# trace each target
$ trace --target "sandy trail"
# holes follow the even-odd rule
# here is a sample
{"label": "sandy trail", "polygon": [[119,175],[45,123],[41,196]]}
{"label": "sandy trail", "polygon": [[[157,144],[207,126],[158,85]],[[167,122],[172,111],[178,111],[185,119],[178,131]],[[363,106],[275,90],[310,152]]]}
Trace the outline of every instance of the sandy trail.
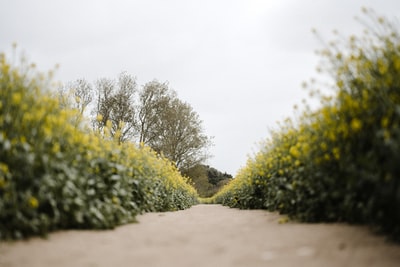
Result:
{"label": "sandy trail", "polygon": [[51,234],[47,241],[39,238],[9,243],[0,243],[0,267],[28,267],[81,266],[89,267],[140,266],[181,267],[210,266],[220,267],[229,266],[308,266],[400,266],[400,246],[385,242],[383,237],[373,235],[367,228],[338,224],[300,224],[296,223],[278,224],[279,215],[259,210],[242,210],[232,209],[218,205],[198,205],[184,211],[161,213],[150,213],[138,216],[139,223],[122,226],[110,231],[62,231]]}

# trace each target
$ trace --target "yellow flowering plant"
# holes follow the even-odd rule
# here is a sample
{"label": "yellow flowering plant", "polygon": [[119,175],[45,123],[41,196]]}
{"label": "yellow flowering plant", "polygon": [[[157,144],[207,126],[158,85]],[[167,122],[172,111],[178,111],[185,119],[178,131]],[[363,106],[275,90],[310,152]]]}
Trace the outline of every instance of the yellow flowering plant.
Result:
{"label": "yellow flowering plant", "polygon": [[102,229],[133,221],[138,213],[149,211],[162,211],[188,208],[197,202],[197,193],[180,174],[173,164],[147,147],[127,142],[122,144],[105,133],[95,133],[81,126],[78,111],[61,106],[58,100],[51,92],[51,77],[38,73],[29,66],[14,67],[9,64],[4,54],[0,54],[0,239],[21,238],[36,234],[44,235],[52,230],[70,228]]}
{"label": "yellow flowering plant", "polygon": [[396,240],[400,240],[400,171],[398,163],[400,158],[400,35],[394,24],[384,18],[377,16],[372,10],[362,9],[375,26],[368,27],[361,37],[352,36],[347,39],[340,36],[319,54],[324,59],[318,69],[331,75],[335,81],[329,94],[313,93],[314,97],[321,97],[321,107],[315,110],[307,109],[293,121],[287,120],[278,127],[254,158],[250,160],[237,177],[214,197],[215,202],[235,207],[246,208],[264,208],[277,211],[303,221],[344,221],[371,225],[388,234]]}

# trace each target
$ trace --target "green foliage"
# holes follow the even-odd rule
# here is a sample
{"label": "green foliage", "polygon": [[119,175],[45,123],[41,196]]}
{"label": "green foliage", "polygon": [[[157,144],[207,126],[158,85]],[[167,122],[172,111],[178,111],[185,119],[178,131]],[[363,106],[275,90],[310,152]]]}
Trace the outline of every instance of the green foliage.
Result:
{"label": "green foliage", "polygon": [[264,208],[278,211],[303,221],[343,221],[372,225],[400,241],[400,138],[400,36],[395,27],[383,18],[377,17],[370,10],[365,10],[377,25],[367,30],[364,36],[359,38],[353,36],[342,46],[340,41],[333,42],[322,54],[325,66],[336,82],[331,95],[320,95],[322,106],[316,111],[307,109],[294,124],[291,120],[286,120],[267,142],[258,154],[241,171],[236,178],[215,197],[214,201],[234,207],[245,208]]}
{"label": "green foliage", "polygon": [[208,166],[204,166],[207,171],[208,180],[210,184],[216,185],[220,183],[222,181],[227,179],[231,179],[233,178],[232,175],[226,173],[223,173],[212,167]]}
{"label": "green foliage", "polygon": [[183,171],[183,175],[189,177],[191,181],[193,186],[198,192],[200,197],[206,197],[204,198],[210,197],[217,193],[223,186],[230,182],[232,176],[226,173],[223,173],[214,168],[207,165],[198,164],[191,168],[187,169]]}
{"label": "green foliage", "polygon": [[[145,146],[138,147],[130,143],[118,144],[117,140],[110,138],[103,138],[77,125],[79,111],[70,110],[61,108],[59,102],[45,90],[50,86],[51,77],[36,73],[32,66],[11,67],[4,54],[0,54],[0,239],[23,238],[32,235],[44,235],[54,229],[77,228],[102,229],[133,221],[136,214],[146,211],[161,211],[183,209],[195,204],[197,200],[197,194],[171,163]],[[105,134],[111,131],[105,127]]]}
{"label": "green foliage", "polygon": [[137,130],[138,140],[153,148],[154,150],[168,158],[176,164],[179,169],[186,169],[194,166],[204,161],[208,156],[207,149],[211,144],[211,138],[205,135],[199,115],[193,109],[188,103],[184,102],[178,98],[176,92],[170,88],[167,83],[161,83],[155,80],[145,84],[139,94],[135,125]]}

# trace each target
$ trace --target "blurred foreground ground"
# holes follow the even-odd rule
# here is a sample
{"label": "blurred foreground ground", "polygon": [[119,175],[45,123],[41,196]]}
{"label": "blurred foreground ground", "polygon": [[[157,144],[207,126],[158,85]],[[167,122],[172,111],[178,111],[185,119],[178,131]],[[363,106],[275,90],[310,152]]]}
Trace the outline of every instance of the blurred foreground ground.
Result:
{"label": "blurred foreground ground", "polygon": [[8,242],[0,242],[0,267],[28,267],[72,266],[79,267],[139,266],[180,267],[213,266],[217,267],[232,266],[250,267],[255,266],[364,266],[400,266],[400,245],[395,245],[385,241],[383,237],[374,235],[367,228],[337,224],[302,224],[296,223],[278,224],[279,215],[259,210],[242,210],[232,209],[218,205],[199,205],[184,211],[161,213],[149,213],[137,217],[140,223],[125,225],[111,231],[62,231],[51,234],[48,239],[33,238],[28,241]]}

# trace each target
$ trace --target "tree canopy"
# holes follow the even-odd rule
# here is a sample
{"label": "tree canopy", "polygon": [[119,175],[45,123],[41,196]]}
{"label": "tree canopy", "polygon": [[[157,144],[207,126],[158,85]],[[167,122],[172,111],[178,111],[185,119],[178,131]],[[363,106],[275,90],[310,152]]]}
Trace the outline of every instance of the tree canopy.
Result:
{"label": "tree canopy", "polygon": [[227,184],[233,179],[232,175],[228,174],[225,171],[224,173],[208,165],[198,164],[186,170],[183,173],[184,175],[189,177],[192,182],[193,187],[198,191],[200,197],[210,197],[217,193],[223,186]]}

